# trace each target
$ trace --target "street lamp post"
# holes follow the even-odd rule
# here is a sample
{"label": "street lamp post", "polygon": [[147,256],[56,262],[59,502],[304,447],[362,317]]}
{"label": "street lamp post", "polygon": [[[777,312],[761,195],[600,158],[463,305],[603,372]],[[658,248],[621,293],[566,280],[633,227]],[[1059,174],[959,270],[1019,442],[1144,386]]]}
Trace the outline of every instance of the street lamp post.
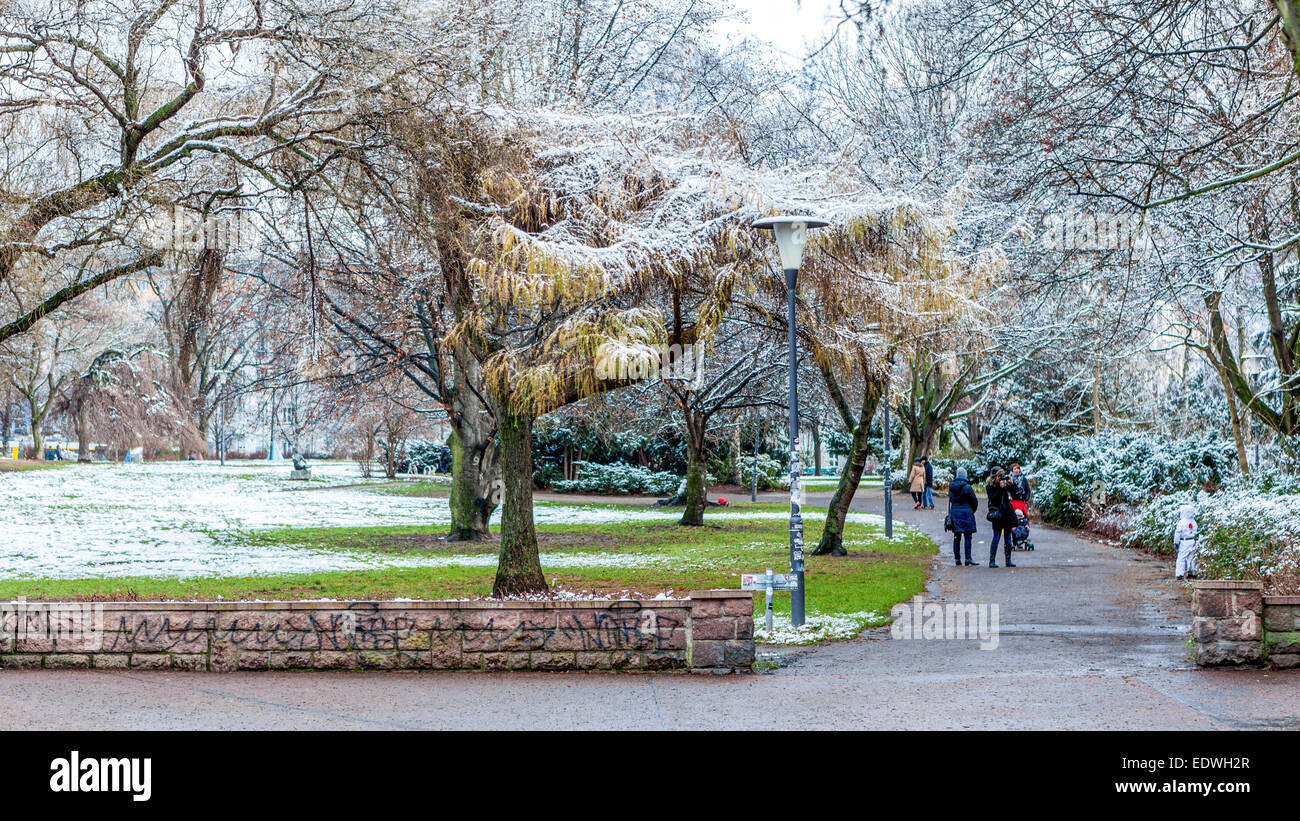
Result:
{"label": "street lamp post", "polygon": [[795,304],[797,277],[805,246],[807,229],[826,226],[827,222],[807,216],[778,216],[756,220],[754,228],[774,231],[787,286],[789,447],[790,451],[790,566],[797,579],[797,587],[792,591],[791,612],[792,626],[801,627],[805,620],[805,589],[804,572],[801,471],[798,449],[798,407],[796,317]]}
{"label": "street lamp post", "polygon": [[892,460],[889,411],[890,407],[889,386],[887,378],[883,393],[883,441],[884,463],[882,478],[884,500],[885,536],[887,540],[892,539],[892,488],[891,465]]}

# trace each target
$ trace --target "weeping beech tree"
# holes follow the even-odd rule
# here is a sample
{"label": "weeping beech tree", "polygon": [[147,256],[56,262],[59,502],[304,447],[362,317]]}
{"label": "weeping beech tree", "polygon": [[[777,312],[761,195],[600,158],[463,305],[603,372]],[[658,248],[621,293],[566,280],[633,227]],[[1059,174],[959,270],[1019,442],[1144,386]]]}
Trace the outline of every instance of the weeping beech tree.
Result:
{"label": "weeping beech tree", "polygon": [[[1007,267],[1001,249],[996,247],[969,254],[959,253],[955,247],[957,220],[964,193],[958,189],[940,209],[909,202],[889,204],[872,214],[850,217],[812,235],[804,257],[796,305],[799,337],[812,353],[833,404],[852,438],[847,461],[832,499],[820,541],[813,555],[847,555],[842,543],[845,518],[860,482],[870,447],[869,426],[890,379],[890,363],[896,350],[917,340],[969,339],[980,332],[989,314],[975,299],[986,292]],[[850,389],[860,398],[850,402]]]}
{"label": "weeping beech tree", "polygon": [[541,569],[533,518],[532,431],[535,421],[542,415],[624,383],[602,376],[596,361],[608,339],[634,338],[650,344],[661,338],[662,328],[654,312],[620,303],[627,284],[615,282],[604,268],[563,259],[550,253],[544,244],[521,238],[520,233],[541,233],[551,213],[549,204],[534,210],[530,205],[510,215],[491,240],[492,249],[475,260],[469,271],[478,284],[474,292],[478,310],[467,312],[452,332],[451,344],[462,345],[481,363],[487,400],[497,421],[502,479],[500,553],[492,594],[497,597],[544,592],[549,590]]}
{"label": "weeping beech tree", "polygon": [[[651,301],[665,283],[726,262],[747,240],[739,214],[752,209],[740,198],[709,184],[711,159],[681,153],[680,144],[662,142],[664,133],[682,134],[678,121],[657,122],[658,129],[617,117],[600,120],[538,114],[515,124],[509,143],[517,147],[477,173],[461,209],[479,215],[481,229],[460,234],[465,252],[463,303],[443,344],[466,351],[482,373],[483,395],[496,420],[500,453],[502,518],[500,555],[493,593],[496,597],[547,591],[540,567],[532,508],[532,428],[539,417],[575,402],[640,380],[672,336],[685,337]],[[695,335],[719,322],[726,299],[706,297],[696,303]],[[717,295],[728,287],[719,285],[708,292]],[[625,372],[617,364],[636,364]]]}

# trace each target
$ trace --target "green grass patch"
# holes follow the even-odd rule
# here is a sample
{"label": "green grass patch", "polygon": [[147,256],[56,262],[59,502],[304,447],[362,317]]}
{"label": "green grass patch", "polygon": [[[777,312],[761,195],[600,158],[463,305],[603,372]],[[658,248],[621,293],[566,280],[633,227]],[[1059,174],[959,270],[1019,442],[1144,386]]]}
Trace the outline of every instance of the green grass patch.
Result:
{"label": "green grass patch", "polygon": [[[654,510],[681,515],[683,506],[662,507],[655,504],[654,497],[635,497],[638,501],[618,502],[609,502],[605,501],[586,503],[578,500],[578,495],[565,495],[565,501],[542,498],[534,500],[534,506],[557,507],[568,507],[579,506],[585,508],[599,510],[628,511]],[[791,505],[788,501],[764,501],[752,502],[747,499],[728,498],[727,506],[707,507],[704,514],[706,524],[712,514],[754,511],[765,512],[788,513]],[[815,513],[824,514],[828,508],[804,505],[801,510],[805,513]],[[716,500],[716,496],[709,498]]]}
{"label": "green grass patch", "polygon": [[53,469],[64,467],[70,463],[62,461],[24,460],[18,460],[7,458],[0,458],[0,473]]}
{"label": "green grass patch", "polygon": [[388,494],[411,497],[444,498],[449,497],[451,485],[450,478],[442,479],[425,479],[416,481],[379,485],[367,486],[374,491]]}

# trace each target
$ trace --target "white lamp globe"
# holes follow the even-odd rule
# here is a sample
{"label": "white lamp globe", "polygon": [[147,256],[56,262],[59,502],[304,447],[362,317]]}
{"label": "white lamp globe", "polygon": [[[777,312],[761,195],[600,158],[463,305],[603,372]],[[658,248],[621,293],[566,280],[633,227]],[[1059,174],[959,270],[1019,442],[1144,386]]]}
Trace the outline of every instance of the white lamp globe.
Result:
{"label": "white lamp globe", "polygon": [[797,270],[800,266],[806,242],[806,233],[808,229],[827,226],[828,222],[811,216],[791,215],[781,215],[757,220],[752,224],[755,228],[773,231],[777,242],[781,262],[783,270]]}

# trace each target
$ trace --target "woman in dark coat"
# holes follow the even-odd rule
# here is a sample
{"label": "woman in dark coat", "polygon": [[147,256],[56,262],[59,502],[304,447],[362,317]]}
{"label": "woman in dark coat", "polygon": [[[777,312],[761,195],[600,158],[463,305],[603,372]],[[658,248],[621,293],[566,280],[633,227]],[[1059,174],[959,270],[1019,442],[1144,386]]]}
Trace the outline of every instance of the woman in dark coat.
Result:
{"label": "woman in dark coat", "polygon": [[1001,469],[994,467],[986,485],[989,507],[989,519],[993,532],[990,553],[989,568],[997,568],[996,560],[999,540],[1003,542],[1006,567],[1017,567],[1011,560],[1012,545],[1010,533],[1015,523],[1014,510],[1010,504],[1014,485]]}
{"label": "woman in dark coat", "polygon": [[965,565],[969,566],[974,565],[971,555],[972,534],[976,532],[976,524],[975,513],[979,506],[977,496],[968,481],[966,469],[960,467],[949,487],[950,513],[953,525],[954,536],[953,545],[954,557],[956,566],[963,566],[960,550],[960,543],[964,534],[965,542]]}

